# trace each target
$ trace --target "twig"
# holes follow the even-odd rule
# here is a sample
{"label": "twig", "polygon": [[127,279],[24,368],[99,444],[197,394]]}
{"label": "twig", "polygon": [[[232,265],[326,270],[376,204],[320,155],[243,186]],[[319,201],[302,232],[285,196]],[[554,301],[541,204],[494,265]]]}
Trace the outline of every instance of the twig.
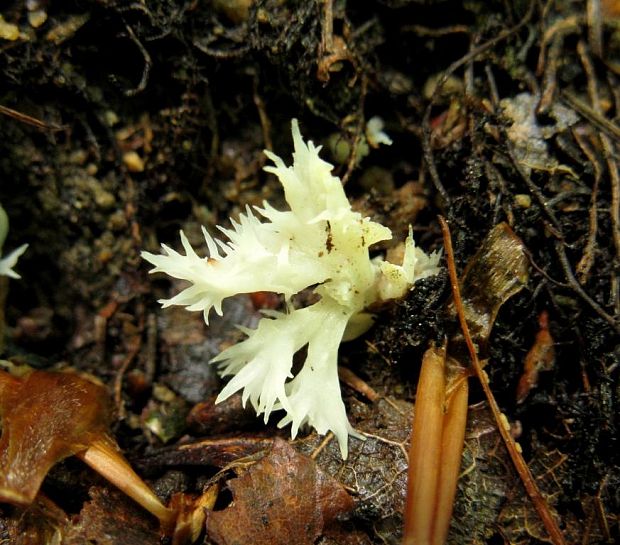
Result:
{"label": "twig", "polygon": [[374,402],[378,400],[381,396],[368,384],[359,377],[352,371],[346,367],[338,366],[338,375],[340,380],[357,392],[365,396],[369,401]]}
{"label": "twig", "polygon": [[555,37],[549,49],[548,55],[545,64],[543,79],[543,85],[540,99],[535,112],[539,115],[548,113],[553,101],[556,92],[557,84],[557,72],[560,60],[563,42],[563,37],[559,35]]}
{"label": "twig", "polygon": [[[539,76],[543,74],[545,70],[546,50],[549,43],[558,37],[562,40],[567,34],[576,33],[580,30],[580,26],[583,21],[583,16],[579,15],[569,17],[562,18],[547,28],[544,33],[542,38],[536,72]],[[548,2],[547,7],[551,6],[552,2]],[[545,18],[545,14],[543,13],[543,19]]]}
{"label": "twig", "polygon": [[322,0],[323,8],[323,16],[321,20],[321,31],[320,54],[321,57],[327,53],[331,53],[333,49],[333,0]]}
{"label": "twig", "polygon": [[197,40],[193,40],[192,43],[198,50],[209,56],[219,59],[224,59],[226,60],[241,57],[251,49],[249,45],[245,45],[241,46],[236,49],[226,50],[215,49],[209,45],[215,40],[209,40],[209,44],[205,44],[202,43]]}
{"label": "twig", "polygon": [[333,432],[330,431],[323,439],[321,442],[314,450],[310,455],[310,458],[314,460],[318,457],[318,456],[332,440],[333,440],[334,436]]}
{"label": "twig", "polygon": [[[422,146],[424,159],[432,181],[436,189],[444,201],[446,206],[449,208],[451,204],[451,200],[445,188],[442,183],[437,170],[431,145],[431,136],[430,125],[426,119],[424,120],[422,134]],[[430,112],[430,108],[426,110]]]}
{"label": "twig", "polygon": [[615,153],[614,146],[604,134],[600,134],[605,157],[607,163],[610,176],[611,190],[611,206],[610,211],[612,230],[612,235],[616,251],[615,262],[616,266],[612,275],[612,298],[616,314],[620,315],[620,292],[618,284],[619,281],[617,269],[620,264],[620,176],[618,168],[618,164],[615,158]]}
{"label": "twig", "polygon": [[[579,131],[573,130],[577,142],[593,166],[595,175],[591,198],[591,202],[589,212],[589,232],[583,254],[576,268],[581,283],[584,284],[587,279],[588,273],[594,262],[594,253],[596,242],[596,236],[598,228],[598,211],[597,202],[599,185],[602,175],[602,168],[593,150],[587,144],[584,137],[580,135]],[[600,115],[602,110],[600,105],[598,89],[594,67],[588,54],[584,42],[580,40],[577,46],[578,53],[588,79],[588,93],[590,102],[595,113]],[[588,5],[588,11],[590,11],[590,4],[597,3],[590,1]],[[600,5],[595,9],[600,13]]]}
{"label": "twig", "polygon": [[258,112],[262,131],[265,148],[270,151],[273,151],[273,145],[271,137],[271,123],[266,111],[265,103],[259,93],[258,88],[258,77],[256,74],[253,80],[253,100]]}
{"label": "twig", "polygon": [[592,309],[602,318],[610,324],[616,331],[620,333],[620,324],[613,317],[603,310],[601,306],[588,295],[583,289],[572,272],[571,268],[565,249],[563,242],[558,239],[555,243],[556,252],[560,260],[564,273],[569,285],[578,293],[583,300],[589,304]]}
{"label": "twig", "polygon": [[346,172],[344,174],[341,178],[343,185],[346,185],[357,163],[358,150],[363,136],[365,119],[364,118],[364,105],[367,92],[367,88],[368,82],[366,76],[362,73],[360,80],[360,93],[357,117],[358,120],[354,139],[350,154],[348,159]]}
{"label": "twig", "polygon": [[604,478],[600,481],[599,489],[594,499],[595,503],[595,509],[597,516],[599,520],[599,525],[602,530],[604,538],[606,541],[610,542],[612,538],[603,503],[601,499],[603,492],[606,487],[608,483],[609,474],[606,474]]}
{"label": "twig", "polygon": [[547,273],[541,266],[537,264],[528,248],[524,248],[524,252],[528,258],[530,263],[536,270],[538,272],[548,281],[554,285],[563,288],[569,288],[569,285],[566,283],[560,282],[556,280]]}
{"label": "twig", "polygon": [[137,86],[132,89],[128,89],[124,91],[124,94],[129,97],[135,96],[144,90],[147,85],[152,64],[151,56],[135,34],[132,28],[126,23],[125,27],[131,40],[138,48],[143,57],[144,65],[141,78]]}
{"label": "twig", "polygon": [[397,447],[403,454],[404,458],[408,463],[409,456],[405,444],[406,443],[394,441],[378,435],[362,431],[361,434],[365,437],[369,438],[373,438],[380,442],[393,446]]}
{"label": "twig", "polygon": [[591,107],[569,92],[563,90],[560,94],[560,99],[576,111],[583,117],[592,123],[616,141],[620,142],[620,128],[611,121],[607,119],[597,112]]}
{"label": "twig", "polygon": [[142,343],[140,335],[134,335],[129,342],[129,350],[114,378],[114,399],[119,418],[124,418],[125,412],[122,396],[122,386],[125,373],[135,358],[139,351]]}
{"label": "twig", "polygon": [[505,418],[498,405],[490,388],[487,374],[482,368],[477,353],[470,335],[468,325],[465,319],[456,270],[450,232],[446,220],[440,215],[439,219],[442,229],[449,274],[452,286],[454,302],[458,317],[469,352],[474,370],[480,382],[496,422],[498,430],[505,444],[514,465],[524,485],[525,489],[532,501],[554,545],[565,545],[565,540],[554,518],[544,497],[540,491],[532,474],[522,456],[519,448],[510,433],[509,426],[504,426]]}
{"label": "twig", "polygon": [[156,371],[157,343],[157,337],[158,331],[156,314],[152,312],[148,314],[146,324],[146,338],[145,349],[141,359],[141,365],[144,367],[145,379],[148,385],[152,384],[154,380]]}
{"label": "twig", "polygon": [[603,27],[601,13],[601,0],[587,0],[587,9],[586,14],[588,26],[588,36],[590,45],[595,55],[601,58],[603,53],[602,28]]}
{"label": "twig", "polygon": [[54,124],[50,124],[28,115],[8,107],[0,105],[0,113],[24,123],[35,127],[42,130],[57,131],[62,130],[67,127]]}
{"label": "twig", "polygon": [[596,246],[596,239],[598,228],[598,208],[597,204],[598,196],[598,192],[602,175],[602,167],[594,151],[586,141],[585,137],[580,134],[579,131],[574,130],[573,135],[577,143],[593,167],[594,171],[594,181],[592,189],[589,211],[589,226],[588,237],[584,249],[583,254],[576,267],[576,271],[580,281],[583,285],[586,281],[590,270],[594,262],[594,254]]}
{"label": "twig", "polygon": [[412,24],[414,25],[406,25],[402,27],[401,32],[413,32],[419,36],[436,37],[434,38],[459,33],[468,33],[472,30],[467,26],[458,24],[445,27],[437,28],[425,27],[427,26]]}
{"label": "twig", "polygon": [[[333,12],[333,0],[320,0],[318,3],[323,5],[321,21],[321,40],[319,44],[316,75],[318,80],[325,84],[329,81],[332,66],[342,61],[349,61],[357,71],[358,62],[352,51],[347,45],[346,41],[340,35],[334,35],[333,28],[334,15]],[[352,87],[357,77],[356,73],[350,81],[348,86]],[[307,2],[308,5],[312,6],[314,2]]]}
{"label": "twig", "polygon": [[497,186],[499,190],[499,194],[497,198],[499,204],[502,196],[509,197],[504,201],[505,205],[503,206],[509,225],[513,226],[515,222],[513,209],[509,199],[511,197],[505,180],[498,169],[488,160],[483,157],[481,159],[483,162],[485,170],[485,174],[491,183]]}

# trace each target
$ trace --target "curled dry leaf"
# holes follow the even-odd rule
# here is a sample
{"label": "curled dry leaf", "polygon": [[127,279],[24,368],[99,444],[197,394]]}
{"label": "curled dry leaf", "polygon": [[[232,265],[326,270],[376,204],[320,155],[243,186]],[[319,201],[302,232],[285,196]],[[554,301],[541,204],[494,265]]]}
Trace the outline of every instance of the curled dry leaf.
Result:
{"label": "curled dry leaf", "polygon": [[524,250],[523,242],[506,223],[500,223],[491,230],[472,259],[468,262],[461,281],[461,294],[465,316],[473,342],[486,344],[499,309],[508,299],[522,289],[527,282],[529,265]]}
{"label": "curled dry leaf", "polygon": [[324,527],[353,508],[353,500],[339,482],[320,471],[312,459],[296,452],[287,442],[276,438],[271,453],[250,468],[245,474],[229,483],[233,496],[233,503],[223,511],[210,512],[208,516],[207,529],[210,538],[219,545],[231,545],[241,543],[251,543],[255,545],[312,545],[323,532]]}
{"label": "curled dry leaf", "polygon": [[157,517],[165,528],[173,523],[174,513],[165,507],[143,481],[135,473],[120,452],[108,430],[112,417],[111,403],[105,388],[74,374],[34,371],[22,378],[16,378],[0,370],[0,416],[2,420],[2,435],[0,439],[0,501],[22,506],[30,505],[37,495],[44,478],[53,465],[70,455],[76,455]]}

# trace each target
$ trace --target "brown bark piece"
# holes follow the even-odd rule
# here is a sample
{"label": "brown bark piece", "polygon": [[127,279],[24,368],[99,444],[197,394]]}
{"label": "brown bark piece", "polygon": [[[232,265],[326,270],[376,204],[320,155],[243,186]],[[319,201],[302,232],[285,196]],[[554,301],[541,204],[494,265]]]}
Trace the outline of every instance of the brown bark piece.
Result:
{"label": "brown bark piece", "polygon": [[287,442],[277,439],[270,454],[250,468],[245,474],[229,483],[235,501],[225,510],[208,513],[207,530],[210,538],[219,545],[231,545],[249,543],[256,545],[287,545],[294,543],[301,545],[312,545],[323,532],[323,528],[340,515],[353,509],[353,500],[339,482],[320,471],[310,458],[296,452]]}

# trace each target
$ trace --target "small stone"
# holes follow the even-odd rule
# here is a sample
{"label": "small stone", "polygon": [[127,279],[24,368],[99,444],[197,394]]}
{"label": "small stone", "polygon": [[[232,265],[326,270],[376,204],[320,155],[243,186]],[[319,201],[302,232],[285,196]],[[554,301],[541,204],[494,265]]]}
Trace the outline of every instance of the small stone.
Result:
{"label": "small stone", "polygon": [[231,21],[236,24],[244,23],[248,18],[249,14],[249,10],[254,1],[255,0],[214,0],[213,3],[214,7],[217,11],[222,13]]}
{"label": "small stone", "polygon": [[6,39],[4,40],[14,41],[18,39],[20,34],[18,26],[14,24],[6,22],[0,13],[0,39]]}
{"label": "small stone", "polygon": [[144,172],[144,162],[137,152],[133,151],[128,151],[123,156],[123,162],[130,172]]}
{"label": "small stone", "polygon": [[109,218],[108,223],[108,228],[114,231],[121,231],[127,227],[127,221],[124,212],[120,210],[115,211]]}
{"label": "small stone", "polygon": [[95,202],[100,209],[106,210],[111,209],[115,204],[116,200],[113,194],[99,187],[95,190],[94,197]]}
{"label": "small stone", "polygon": [[38,28],[43,25],[46,21],[48,16],[46,12],[42,9],[37,9],[39,10],[32,11],[28,13],[28,21],[30,25],[34,28]]}
{"label": "small stone", "polygon": [[514,199],[515,205],[519,206],[520,208],[527,209],[531,206],[531,198],[529,195],[525,194],[515,194]]}
{"label": "small stone", "polygon": [[115,125],[119,122],[119,118],[117,114],[113,111],[111,110],[107,110],[104,114],[104,119],[106,124],[111,127]]}

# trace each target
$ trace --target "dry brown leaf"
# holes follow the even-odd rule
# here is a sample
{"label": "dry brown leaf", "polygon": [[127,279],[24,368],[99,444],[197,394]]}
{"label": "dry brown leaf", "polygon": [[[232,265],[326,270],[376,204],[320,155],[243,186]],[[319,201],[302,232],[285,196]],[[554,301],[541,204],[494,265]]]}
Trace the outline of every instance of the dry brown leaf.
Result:
{"label": "dry brown leaf", "polygon": [[320,471],[312,459],[296,452],[286,441],[276,439],[271,453],[254,465],[243,475],[228,484],[233,496],[233,503],[224,510],[208,513],[207,528],[209,537],[219,545],[231,545],[250,542],[254,545],[312,545],[322,533],[325,526],[353,508],[353,500],[339,482]]}
{"label": "dry brown leaf", "polygon": [[0,438],[0,501],[24,507],[30,505],[35,499],[45,477],[54,464],[74,454],[160,519],[165,529],[170,530],[176,514],[165,506],[133,470],[123,456],[108,429],[111,421],[111,402],[105,388],[73,373],[34,371],[20,378],[14,377],[0,370],[0,417],[2,421],[2,434]]}
{"label": "dry brown leaf", "polygon": [[63,545],[82,545],[86,543],[95,543],[99,545],[155,545],[160,543],[160,535],[154,519],[145,515],[142,509],[119,491],[108,487],[93,487],[90,491],[91,500],[85,504],[80,513],[77,523],[68,529]]}
{"label": "dry brown leaf", "polygon": [[2,436],[0,440],[0,500],[28,506],[33,501],[45,476],[52,466],[64,458],[87,449],[94,439],[106,437],[111,418],[111,405],[104,388],[70,373],[52,373],[35,371],[20,380],[4,372],[0,372],[0,414],[2,418]]}
{"label": "dry brown leaf", "polygon": [[0,544],[9,543],[13,545],[45,545],[58,543],[64,533],[64,529],[68,523],[67,515],[55,504],[43,495],[39,495],[33,504],[24,509],[18,508],[9,513],[3,530],[0,534]]}

